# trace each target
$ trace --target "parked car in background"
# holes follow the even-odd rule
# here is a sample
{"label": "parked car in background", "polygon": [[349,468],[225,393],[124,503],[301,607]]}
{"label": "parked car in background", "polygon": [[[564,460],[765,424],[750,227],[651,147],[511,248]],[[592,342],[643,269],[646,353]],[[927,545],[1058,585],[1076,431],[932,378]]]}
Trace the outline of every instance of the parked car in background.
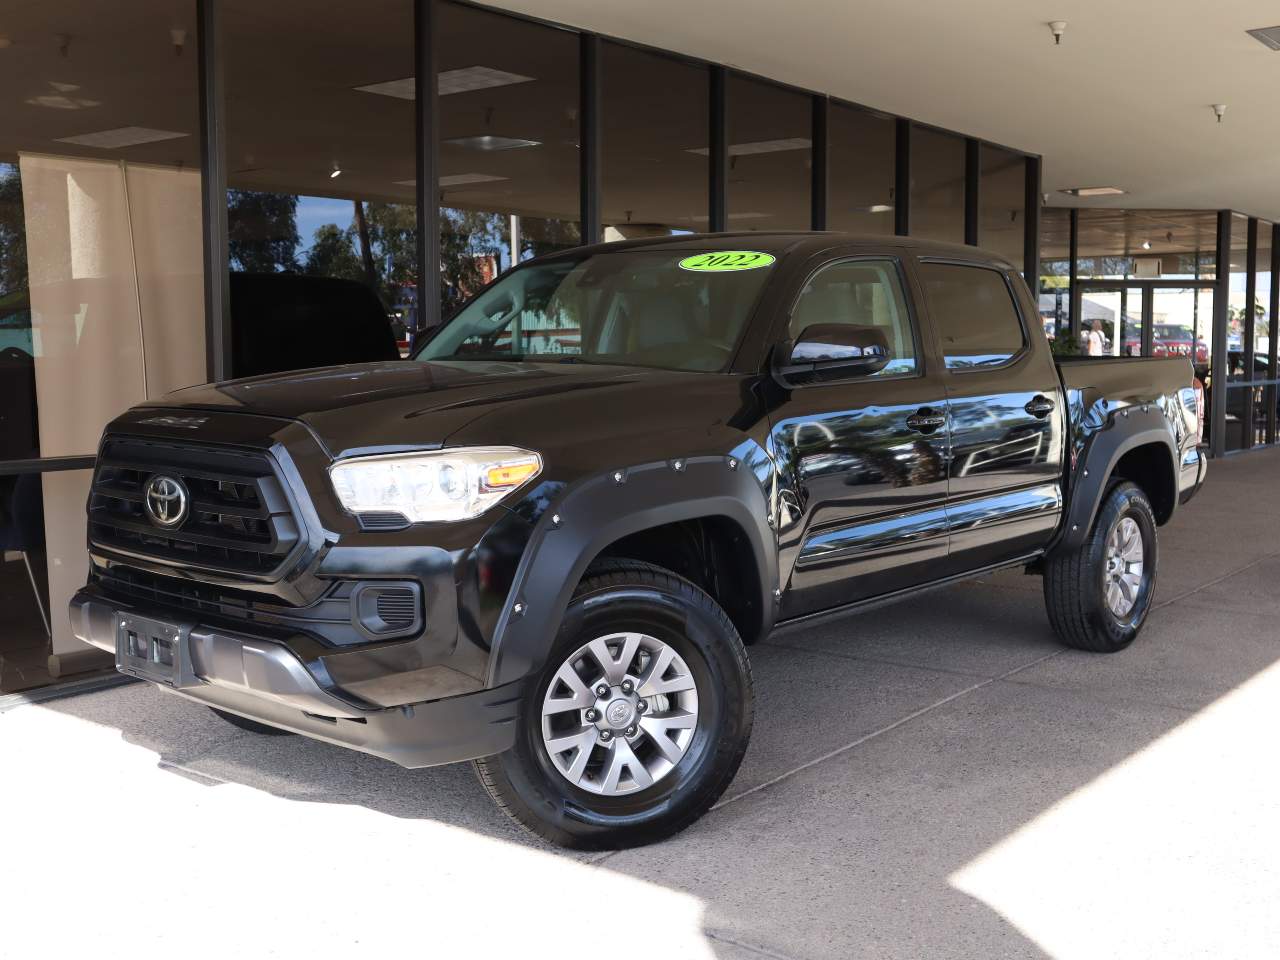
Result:
{"label": "parked car in background", "polygon": [[1158,323],[1154,325],[1153,348],[1153,355],[1160,356],[1189,357],[1196,364],[1208,363],[1209,351],[1208,343],[1203,339],[1196,337],[1191,327],[1178,324]]}
{"label": "parked car in background", "polygon": [[230,303],[234,376],[243,377],[337,364],[396,359],[401,357],[391,318],[372,288],[353,280],[284,273],[246,273],[230,272]]}
{"label": "parked car in background", "polygon": [[1009,566],[1042,576],[1049,623],[1064,645],[1099,653],[1123,650],[1139,635],[1152,604],[1158,558],[1157,532],[1201,486],[1207,465],[1199,444],[1201,405],[1188,359],[1061,358],[1056,364],[1018,267],[971,247],[881,237],[740,233],[603,243],[519,264],[470,301],[408,360],[364,363],[194,387],[130,410],[106,427],[88,501],[90,577],[69,610],[77,637],[115,653],[119,670],[207,706],[246,730],[302,734],[416,767],[474,759],[481,782],[504,811],[552,842],[580,848],[632,847],[674,834],[708,810],[732,780],[747,747],[755,710],[745,646],[775,631]]}

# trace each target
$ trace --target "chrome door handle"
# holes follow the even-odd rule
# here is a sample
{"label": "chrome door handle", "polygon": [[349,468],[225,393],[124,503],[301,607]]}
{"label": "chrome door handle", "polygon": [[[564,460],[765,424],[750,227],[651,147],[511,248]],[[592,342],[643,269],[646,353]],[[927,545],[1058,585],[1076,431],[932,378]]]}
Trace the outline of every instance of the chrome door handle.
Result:
{"label": "chrome door handle", "polygon": [[1046,397],[1038,395],[1026,404],[1024,408],[1026,412],[1038,418],[1043,418],[1053,411],[1055,407],[1054,401]]}
{"label": "chrome door handle", "polygon": [[906,419],[906,425],[912,430],[927,434],[932,432],[945,424],[946,418],[944,414],[937,414],[930,408],[926,407],[919,410]]}

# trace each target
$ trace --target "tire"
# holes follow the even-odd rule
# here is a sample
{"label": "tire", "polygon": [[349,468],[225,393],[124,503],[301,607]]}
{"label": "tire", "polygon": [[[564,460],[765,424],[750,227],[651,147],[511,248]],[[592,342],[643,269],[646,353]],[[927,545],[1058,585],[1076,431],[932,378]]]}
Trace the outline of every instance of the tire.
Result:
{"label": "tire", "polygon": [[220,718],[230,724],[241,729],[255,734],[277,736],[292,735],[292,732],[265,724],[225,711],[210,706],[211,711]]}
{"label": "tire", "polygon": [[[1055,553],[1046,562],[1044,574],[1044,595],[1050,621],[1059,640],[1069,647],[1090,652],[1113,653],[1127,648],[1136,638],[1150,610],[1155,584],[1158,555],[1157,529],[1151,505],[1142,490],[1132,482],[1122,481],[1109,487],[1086,541],[1078,550]],[[1107,593],[1113,577],[1108,567],[1109,544],[1117,555],[1116,560],[1125,564],[1126,584],[1117,586],[1120,610],[1114,608]],[[1134,529],[1141,542],[1141,573],[1134,573],[1132,562],[1114,547],[1134,543],[1123,534]]]}
{"label": "tire", "polygon": [[[542,671],[529,689],[514,747],[503,754],[474,761],[479,780],[501,809],[534,834],[564,847],[587,850],[616,849],[644,845],[672,836],[700,817],[719,798],[737,771],[749,741],[754,708],[751,672],[739,634],[722,609],[702,590],[666,569],[634,561],[610,561],[593,566],[576,589]],[[604,668],[592,645],[614,659],[613,668]],[[578,745],[556,753],[548,746],[572,740]]]}

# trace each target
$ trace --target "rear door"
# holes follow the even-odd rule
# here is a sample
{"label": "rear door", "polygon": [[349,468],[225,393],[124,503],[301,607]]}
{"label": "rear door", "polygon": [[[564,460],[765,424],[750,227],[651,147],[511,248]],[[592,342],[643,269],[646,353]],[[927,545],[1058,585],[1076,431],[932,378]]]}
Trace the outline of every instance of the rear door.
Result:
{"label": "rear door", "polygon": [[950,425],[951,445],[947,506],[950,546],[947,573],[971,570],[1036,551],[1050,540],[1062,512],[1061,478],[1065,412],[1059,408],[1059,378],[1045,339],[1032,340],[1031,318],[1015,284],[1020,282],[1013,273],[984,263],[920,258],[916,270],[944,368],[942,377]]}
{"label": "rear door", "polygon": [[784,618],[830,608],[924,582],[946,557],[946,475],[947,441],[941,369],[926,344],[906,293],[905,269],[900,255],[826,255],[810,264],[776,338],[795,340],[811,325],[843,323],[882,327],[891,352],[890,364],[876,374],[819,380],[781,391],[771,416],[771,447],[781,475],[779,518],[780,566],[786,586],[781,613]]}

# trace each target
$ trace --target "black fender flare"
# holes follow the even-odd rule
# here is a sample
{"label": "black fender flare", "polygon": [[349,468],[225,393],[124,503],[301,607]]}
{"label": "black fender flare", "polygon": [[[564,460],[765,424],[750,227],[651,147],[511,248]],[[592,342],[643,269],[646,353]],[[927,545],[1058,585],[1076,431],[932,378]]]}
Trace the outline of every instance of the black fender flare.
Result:
{"label": "black fender flare", "polygon": [[668,523],[714,516],[726,517],[741,528],[753,554],[759,576],[761,594],[757,607],[762,618],[760,636],[767,635],[776,614],[777,552],[768,500],[754,471],[734,456],[703,456],[620,468],[589,476],[569,486],[538,518],[496,627],[490,653],[487,686],[494,687],[522,678],[541,668],[576,587],[587,568],[606,546],[622,537]]}
{"label": "black fender flare", "polygon": [[1179,460],[1172,427],[1157,403],[1130,407],[1112,414],[1109,424],[1090,438],[1076,463],[1066,519],[1058,549],[1077,549],[1083,544],[1091,528],[1117,464],[1126,453],[1145,445],[1158,444],[1168,451],[1171,489],[1177,491],[1177,472]]}

